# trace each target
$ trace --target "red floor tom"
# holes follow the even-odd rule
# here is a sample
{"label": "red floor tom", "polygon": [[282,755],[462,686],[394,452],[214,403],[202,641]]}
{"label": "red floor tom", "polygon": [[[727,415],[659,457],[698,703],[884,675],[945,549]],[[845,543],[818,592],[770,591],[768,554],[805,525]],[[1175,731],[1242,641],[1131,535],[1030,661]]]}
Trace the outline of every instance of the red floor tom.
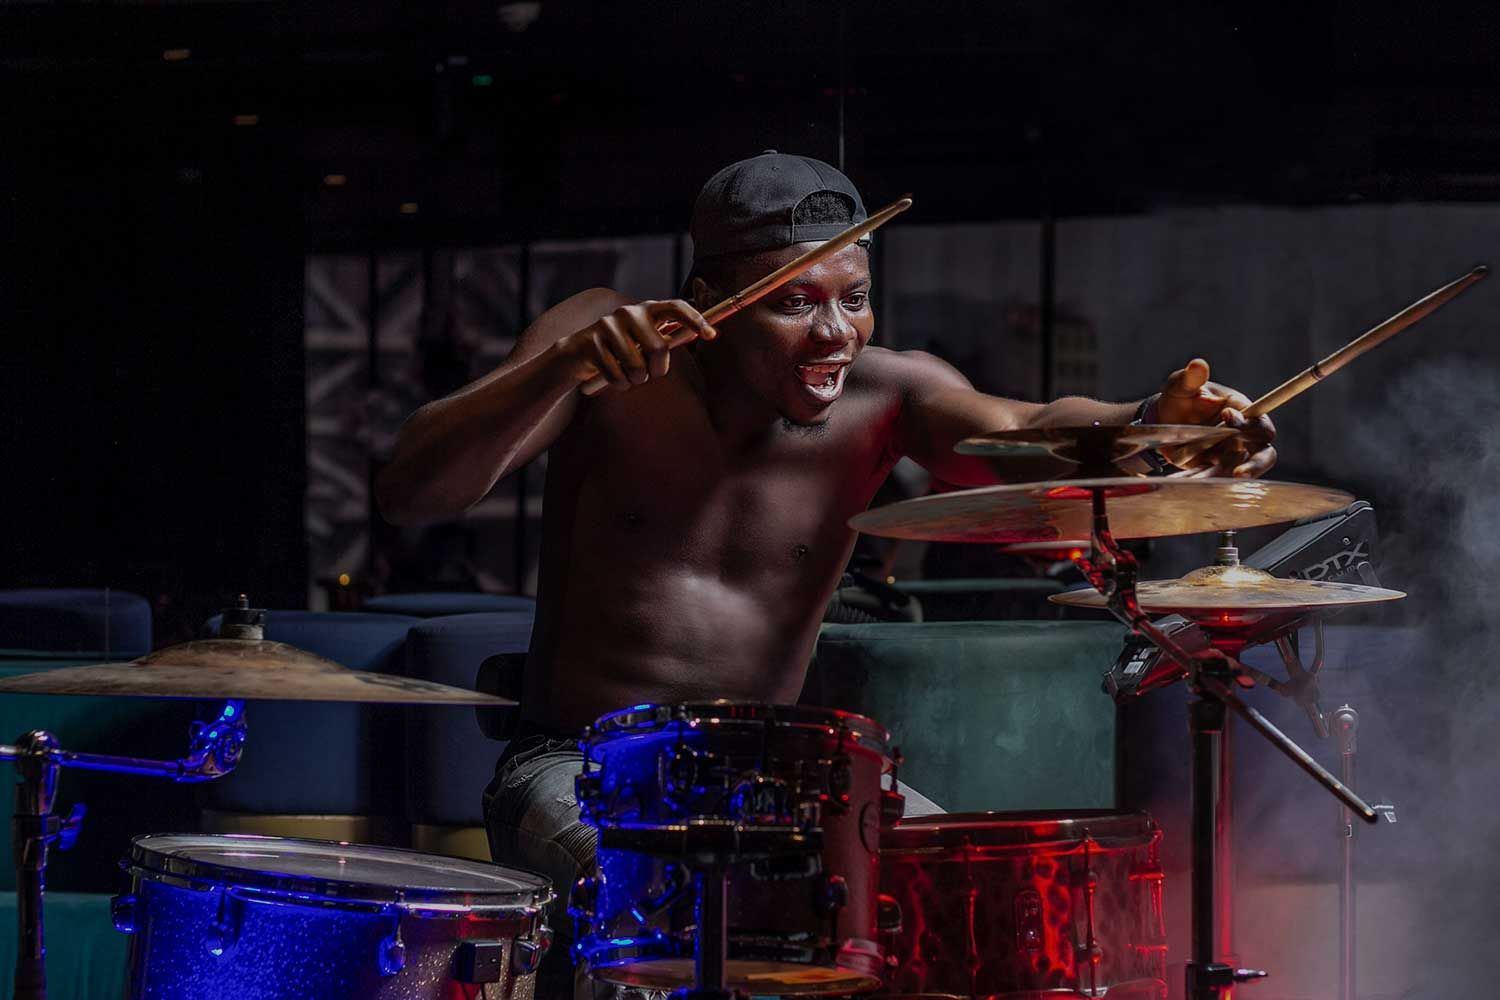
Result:
{"label": "red floor tom", "polygon": [[945,814],[906,820],[881,835],[882,888],[900,904],[904,925],[887,939],[893,962],[883,995],[988,998],[1030,998],[1076,996],[1163,1000],[1166,994],[1160,831],[1145,813],[1063,812]]}

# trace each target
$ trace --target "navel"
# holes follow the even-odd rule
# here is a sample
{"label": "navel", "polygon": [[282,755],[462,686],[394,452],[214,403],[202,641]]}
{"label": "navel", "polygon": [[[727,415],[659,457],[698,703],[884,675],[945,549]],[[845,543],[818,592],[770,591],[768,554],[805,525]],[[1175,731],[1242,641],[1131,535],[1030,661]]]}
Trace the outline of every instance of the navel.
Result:
{"label": "navel", "polygon": [[802,561],[808,556],[810,549],[808,545],[802,543],[798,543],[792,547],[791,551],[792,557],[794,561]]}

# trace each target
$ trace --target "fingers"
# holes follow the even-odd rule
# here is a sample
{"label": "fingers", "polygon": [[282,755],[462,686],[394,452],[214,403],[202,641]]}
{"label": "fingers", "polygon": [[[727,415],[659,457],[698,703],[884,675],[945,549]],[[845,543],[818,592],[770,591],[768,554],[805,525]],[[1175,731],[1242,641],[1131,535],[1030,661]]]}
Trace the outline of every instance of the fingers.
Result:
{"label": "fingers", "polygon": [[1208,363],[1203,358],[1194,358],[1182,369],[1172,372],[1163,388],[1163,395],[1171,397],[1193,398],[1197,396],[1201,388],[1207,383],[1210,372]]}
{"label": "fingers", "polygon": [[668,332],[679,327],[688,332],[689,336],[711,341],[717,338],[717,332],[691,304],[679,300],[647,301],[621,307],[596,322],[589,331],[593,357],[588,359],[613,388],[622,389],[668,375],[670,368],[670,353],[675,343],[683,343],[681,335],[670,337]]}

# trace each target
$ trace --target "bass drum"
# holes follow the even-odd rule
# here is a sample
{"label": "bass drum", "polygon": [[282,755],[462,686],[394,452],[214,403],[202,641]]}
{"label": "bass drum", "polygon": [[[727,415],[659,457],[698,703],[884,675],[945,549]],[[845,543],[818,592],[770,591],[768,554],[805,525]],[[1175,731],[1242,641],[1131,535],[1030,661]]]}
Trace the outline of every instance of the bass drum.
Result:
{"label": "bass drum", "polygon": [[[728,986],[748,994],[784,995],[857,992],[878,987],[885,966],[880,934],[878,849],[881,825],[899,818],[900,796],[882,788],[882,777],[894,769],[887,730],[868,718],[834,710],[807,707],[720,702],[669,706],[639,706],[600,718],[584,736],[585,770],[577,785],[584,819],[601,829],[662,830],[700,818],[822,832],[821,852],[790,865],[756,862],[731,865],[727,883]],[[694,891],[689,873],[679,864],[643,851],[599,847],[597,877],[581,881],[573,897],[573,911],[583,927],[577,950],[592,978],[620,985],[665,991],[693,984]]]}
{"label": "bass drum", "polygon": [[883,995],[989,998],[1049,998],[1061,995],[1159,1000],[1167,996],[1159,829],[1147,815],[1081,811],[948,814],[903,821],[881,836],[881,888],[900,903],[904,926],[888,939],[893,963]]}
{"label": "bass drum", "polygon": [[373,846],[245,835],[157,835],[134,838],[126,866],[132,889],[114,900],[115,927],[131,935],[129,1000],[201,1000],[212,997],[239,1000],[452,1000],[483,995],[494,1000],[530,1000],[534,995],[535,970],[552,937],[541,915],[552,894],[548,880],[531,873],[480,862]]}

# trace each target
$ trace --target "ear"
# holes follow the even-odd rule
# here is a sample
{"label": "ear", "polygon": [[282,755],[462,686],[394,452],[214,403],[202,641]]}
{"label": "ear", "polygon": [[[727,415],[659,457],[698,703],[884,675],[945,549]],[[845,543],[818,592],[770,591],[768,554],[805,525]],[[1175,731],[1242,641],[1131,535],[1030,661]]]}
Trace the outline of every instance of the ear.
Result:
{"label": "ear", "polygon": [[718,302],[723,297],[718,295],[716,290],[701,276],[694,276],[690,281],[688,301],[702,312]]}

